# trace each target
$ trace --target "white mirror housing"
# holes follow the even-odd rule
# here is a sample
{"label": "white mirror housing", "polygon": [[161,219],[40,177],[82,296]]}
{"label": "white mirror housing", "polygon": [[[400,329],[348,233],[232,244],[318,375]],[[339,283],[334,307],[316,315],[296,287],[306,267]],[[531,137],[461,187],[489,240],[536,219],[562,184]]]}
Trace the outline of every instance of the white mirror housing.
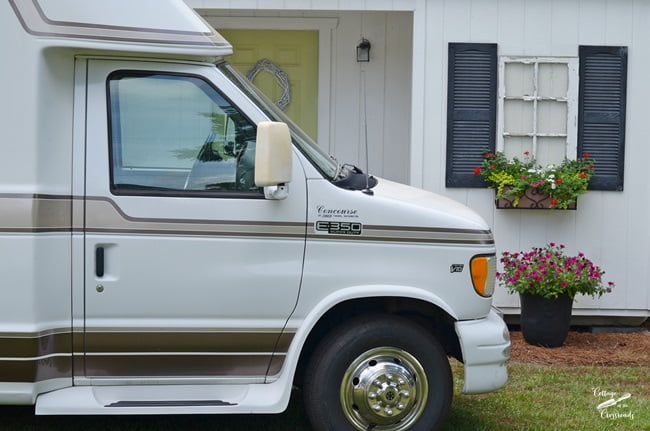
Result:
{"label": "white mirror housing", "polygon": [[280,122],[260,122],[257,126],[256,151],[255,158],[255,184],[259,187],[265,187],[285,185],[290,182],[292,177],[291,138],[288,126],[284,123]]}

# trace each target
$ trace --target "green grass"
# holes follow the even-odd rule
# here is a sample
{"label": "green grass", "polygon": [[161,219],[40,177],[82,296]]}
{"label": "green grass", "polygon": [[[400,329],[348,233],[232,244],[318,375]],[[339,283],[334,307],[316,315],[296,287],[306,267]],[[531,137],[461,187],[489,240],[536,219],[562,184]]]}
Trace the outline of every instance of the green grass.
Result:
{"label": "green grass", "polygon": [[[455,397],[445,431],[528,431],[583,430],[650,431],[650,371],[642,367],[571,367],[513,364],[509,366],[510,375],[508,386],[496,392],[480,395],[461,395],[462,366],[454,363]],[[164,431],[168,430],[199,431],[309,431],[310,427],[305,416],[299,394],[297,391],[287,412],[279,415],[185,416],[78,416],[33,416],[33,407],[0,407],[0,431],[118,431]],[[606,392],[629,393],[633,396],[608,411],[615,413],[631,412],[635,418],[602,418],[596,406],[610,397],[594,395],[594,387]]]}

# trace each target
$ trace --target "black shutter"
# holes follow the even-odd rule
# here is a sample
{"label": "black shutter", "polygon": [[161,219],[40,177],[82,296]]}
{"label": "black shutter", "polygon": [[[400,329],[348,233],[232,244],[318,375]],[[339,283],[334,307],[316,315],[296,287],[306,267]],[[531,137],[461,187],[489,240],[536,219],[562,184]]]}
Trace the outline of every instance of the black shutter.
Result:
{"label": "black shutter", "polygon": [[448,80],[446,187],[487,187],[482,177],[474,174],[474,169],[480,165],[484,158],[484,150],[494,151],[496,134],[497,72],[497,44],[450,43],[448,50]]}
{"label": "black shutter", "polygon": [[586,152],[596,160],[595,171],[589,186],[593,190],[623,190],[626,98],[627,66],[627,47],[579,46],[580,66],[578,132],[578,156]]}

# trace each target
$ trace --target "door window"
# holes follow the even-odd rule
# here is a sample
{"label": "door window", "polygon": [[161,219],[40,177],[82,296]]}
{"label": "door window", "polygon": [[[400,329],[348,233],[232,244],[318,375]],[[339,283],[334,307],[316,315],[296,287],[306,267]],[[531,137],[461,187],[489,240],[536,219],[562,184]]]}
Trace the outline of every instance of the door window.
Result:
{"label": "door window", "polygon": [[220,93],[203,80],[197,77],[155,73],[117,72],[109,78],[111,182],[111,191],[116,194],[147,194],[200,195],[218,192],[261,195],[261,191],[254,183],[254,170],[256,129],[254,124],[249,120]]}

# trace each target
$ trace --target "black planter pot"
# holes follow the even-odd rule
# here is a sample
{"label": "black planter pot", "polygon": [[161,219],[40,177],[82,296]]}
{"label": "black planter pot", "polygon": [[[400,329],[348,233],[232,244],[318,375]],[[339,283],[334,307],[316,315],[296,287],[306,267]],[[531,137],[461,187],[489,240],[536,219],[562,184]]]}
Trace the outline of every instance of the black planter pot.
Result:
{"label": "black planter pot", "polygon": [[555,298],[545,298],[538,295],[520,294],[521,306],[521,328],[524,339],[530,344],[546,347],[558,347],[562,346],[568,334],[570,324],[573,301],[566,293]]}

